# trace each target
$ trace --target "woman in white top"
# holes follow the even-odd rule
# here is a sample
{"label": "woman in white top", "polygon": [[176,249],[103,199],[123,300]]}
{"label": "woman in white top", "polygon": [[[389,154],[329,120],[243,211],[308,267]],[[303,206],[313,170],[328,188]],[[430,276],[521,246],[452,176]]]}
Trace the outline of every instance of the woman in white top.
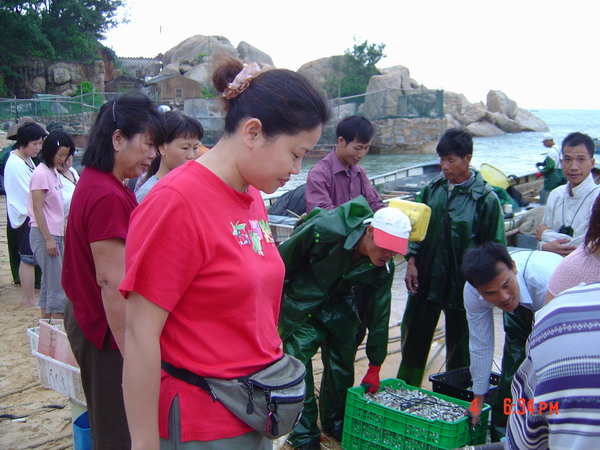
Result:
{"label": "woman in white top", "polygon": [[61,178],[63,189],[63,199],[65,222],[65,227],[67,224],[71,201],[77,182],[79,179],[79,174],[73,166],[74,156],[74,148],[63,164],[56,167],[57,170]]}
{"label": "woman in white top", "polygon": [[20,261],[19,270],[22,292],[22,303],[27,306],[35,307],[37,303],[35,296],[34,282],[35,278],[34,269],[36,262],[29,243],[29,221],[27,207],[27,200],[29,192],[29,182],[35,167],[33,160],[41,150],[43,140],[47,133],[40,125],[32,122],[22,125],[17,132],[16,149],[11,152],[5,167],[4,185],[6,194],[7,209],[10,227],[16,232]]}

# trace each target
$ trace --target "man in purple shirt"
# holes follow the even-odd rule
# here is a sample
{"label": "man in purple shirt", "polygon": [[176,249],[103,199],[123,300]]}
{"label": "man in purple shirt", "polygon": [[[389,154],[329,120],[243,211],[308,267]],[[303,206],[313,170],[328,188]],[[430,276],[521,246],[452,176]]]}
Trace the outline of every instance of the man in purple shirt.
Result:
{"label": "man in purple shirt", "polygon": [[316,207],[327,209],[333,209],[361,195],[365,197],[374,212],[384,207],[382,200],[368,179],[365,169],[358,164],[369,150],[374,132],[373,126],[369,120],[362,116],[355,115],[343,119],[338,125],[336,130],[337,138],[337,147],[314,166],[309,172],[307,177],[305,197],[307,213]]}

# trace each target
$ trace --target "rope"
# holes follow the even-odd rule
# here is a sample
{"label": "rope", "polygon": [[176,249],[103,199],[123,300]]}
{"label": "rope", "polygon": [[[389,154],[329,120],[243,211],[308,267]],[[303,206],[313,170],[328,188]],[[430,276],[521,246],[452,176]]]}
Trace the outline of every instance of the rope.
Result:
{"label": "rope", "polygon": [[62,450],[67,449],[72,447],[72,433],[70,432],[65,434],[64,434],[57,437],[53,437],[45,440],[41,442],[30,444],[28,448],[37,448],[41,447],[45,448],[46,445],[61,440],[68,439],[70,444],[59,447],[55,447],[56,450]]}
{"label": "rope", "polygon": [[26,385],[16,389],[0,394],[0,399],[22,392],[29,389],[37,387],[41,385],[39,381],[38,381]]}

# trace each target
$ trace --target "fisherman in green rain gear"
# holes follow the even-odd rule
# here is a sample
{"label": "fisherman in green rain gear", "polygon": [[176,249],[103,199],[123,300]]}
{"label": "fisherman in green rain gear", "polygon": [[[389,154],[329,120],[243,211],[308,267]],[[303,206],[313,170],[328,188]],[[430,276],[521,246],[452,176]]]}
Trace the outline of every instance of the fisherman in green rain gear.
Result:
{"label": "fisherman in green rain gear", "polygon": [[463,255],[466,250],[488,241],[505,243],[504,223],[500,203],[491,186],[485,182],[481,174],[470,167],[473,149],[473,140],[467,132],[457,129],[449,129],[442,137],[437,147],[442,173],[431,180],[418,195],[416,200],[431,207],[431,216],[425,239],[421,242],[411,242],[408,250],[405,281],[409,295],[401,326],[402,358],[397,377],[410,385],[420,387],[434,332],[443,309],[445,321],[446,363],[447,370],[469,366],[469,344],[468,325],[463,304],[463,288],[465,281],[460,269]]}
{"label": "fisherman in green rain gear", "polygon": [[[314,209],[290,238],[278,247],[286,268],[286,272],[279,326],[284,352],[294,356],[305,364],[307,390],[303,415],[290,437],[293,448],[320,449],[320,431],[317,425],[319,411],[323,432],[341,441],[346,392],[354,384],[354,361],[357,349],[356,336],[360,323],[352,290],[356,286],[368,286],[370,295],[366,324],[369,332],[366,349],[370,367],[362,382],[370,392],[379,389],[379,370],[387,354],[388,332],[394,264],[391,259],[396,253],[406,253],[411,226],[408,217],[397,208],[391,207],[380,209],[374,215],[363,195],[332,210]],[[321,346],[324,367],[320,391],[318,411],[314,391],[314,383],[311,359],[316,353]]]}

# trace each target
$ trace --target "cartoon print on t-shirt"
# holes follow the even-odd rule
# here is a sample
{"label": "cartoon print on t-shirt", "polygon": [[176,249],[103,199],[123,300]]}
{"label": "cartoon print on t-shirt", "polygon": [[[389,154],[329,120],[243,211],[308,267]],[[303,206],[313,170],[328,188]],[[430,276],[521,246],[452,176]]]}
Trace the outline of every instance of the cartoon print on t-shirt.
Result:
{"label": "cartoon print on t-shirt", "polygon": [[259,220],[259,224],[263,233],[264,238],[267,243],[273,243],[275,242],[268,222],[264,220]]}
{"label": "cartoon print on t-shirt", "polygon": [[233,231],[233,236],[237,237],[240,245],[246,245],[250,243],[250,242],[247,231],[246,230],[246,223],[242,223],[236,222],[236,225],[231,222],[229,223],[232,225]]}
{"label": "cartoon print on t-shirt", "polygon": [[249,220],[250,228],[249,233],[252,244],[253,250],[258,254],[262,256],[264,255],[262,248],[262,242],[263,234],[258,220]]}

